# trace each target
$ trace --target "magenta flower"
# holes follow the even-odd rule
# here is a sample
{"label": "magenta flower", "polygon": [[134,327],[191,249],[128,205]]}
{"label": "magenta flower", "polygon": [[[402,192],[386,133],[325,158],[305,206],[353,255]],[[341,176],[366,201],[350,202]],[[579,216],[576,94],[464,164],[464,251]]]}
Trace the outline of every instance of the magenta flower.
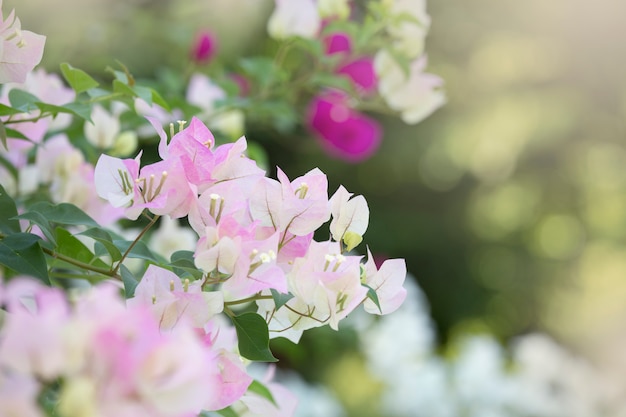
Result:
{"label": "magenta flower", "polygon": [[375,91],[377,86],[377,76],[374,67],[374,61],[372,57],[366,56],[355,57],[352,53],[352,40],[349,34],[342,32],[336,32],[326,36],[322,39],[325,49],[325,55],[332,55],[338,54],[342,57],[338,65],[335,69],[335,73],[347,76],[352,82],[359,93],[364,94],[369,94]]}
{"label": "magenta flower", "polygon": [[325,47],[325,54],[330,55],[338,53],[350,53],[352,49],[352,42],[350,37],[347,33],[343,32],[338,32],[325,36],[322,40]]}
{"label": "magenta flower", "polygon": [[[5,20],[0,9],[0,84],[3,83],[15,82],[22,83],[26,81],[26,77],[42,59],[44,46],[46,37],[29,31],[25,31],[21,30],[21,24],[13,10]],[[3,6],[0,0],[0,8]]]}
{"label": "magenta flower", "polygon": [[374,66],[373,59],[370,57],[364,57],[352,60],[340,66],[337,70],[337,74],[342,74],[350,78],[359,91],[363,94],[369,94],[375,91],[377,86],[377,78]]}
{"label": "magenta flower", "polygon": [[193,61],[199,64],[206,64],[210,62],[214,57],[216,53],[217,49],[217,41],[215,36],[209,31],[203,30],[198,33],[194,42],[191,52],[191,57]]}
{"label": "magenta flower", "polygon": [[238,97],[246,97],[250,94],[251,86],[249,79],[242,75],[237,73],[233,73],[229,75],[231,80],[235,82],[238,87]]}
{"label": "magenta flower", "polygon": [[321,96],[317,96],[311,103],[308,110],[307,121],[309,128],[319,140],[323,147],[330,155],[352,162],[360,162],[370,157],[377,149],[380,143],[382,133],[379,125],[376,121],[349,107],[345,96],[337,93],[327,93]]}

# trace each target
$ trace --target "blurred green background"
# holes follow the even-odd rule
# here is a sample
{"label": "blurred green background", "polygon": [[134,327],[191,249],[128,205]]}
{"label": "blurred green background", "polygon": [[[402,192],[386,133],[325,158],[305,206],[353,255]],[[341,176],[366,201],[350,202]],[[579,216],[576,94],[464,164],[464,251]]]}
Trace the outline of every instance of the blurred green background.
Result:
{"label": "blurred green background", "polygon": [[[318,165],[329,176],[332,191],[341,183],[354,193],[365,195],[371,207],[371,221],[365,240],[375,254],[403,258],[428,297],[442,344],[459,329],[488,328],[503,340],[533,330],[548,330],[561,340],[592,355],[617,335],[626,315],[626,150],[625,146],[626,86],[626,2],[615,0],[524,0],[432,0],[427,6],[433,22],[426,44],[430,71],[445,78],[448,104],[418,126],[407,126],[394,118],[381,118],[386,133],[380,152],[365,163],[352,165],[329,159],[301,135],[281,139],[291,144],[287,147],[266,138],[267,132],[250,130],[247,137],[266,146],[273,165],[279,165],[292,178]],[[24,27],[47,35],[46,67],[55,70],[60,60],[98,72],[118,58],[136,74],[149,76],[162,65],[186,67],[187,43],[198,28],[209,28],[220,36],[220,59],[227,60],[255,51],[265,34],[264,23],[271,10],[271,1],[249,0],[140,0],[128,1],[98,0],[44,2],[33,0],[5,0],[5,10],[16,6]]]}

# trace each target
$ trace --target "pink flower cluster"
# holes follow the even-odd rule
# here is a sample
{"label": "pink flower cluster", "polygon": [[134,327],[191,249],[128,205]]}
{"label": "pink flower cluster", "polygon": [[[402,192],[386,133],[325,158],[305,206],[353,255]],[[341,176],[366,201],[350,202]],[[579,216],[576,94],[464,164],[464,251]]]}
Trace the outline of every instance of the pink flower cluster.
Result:
{"label": "pink flower cluster", "polygon": [[[59,383],[57,411],[65,417],[102,416],[131,417],[193,417],[203,410],[217,410],[232,404],[244,394],[253,379],[246,374],[239,356],[233,353],[237,342],[231,328],[225,327],[217,320],[206,320],[201,327],[181,316],[175,326],[163,326],[151,303],[129,302],[127,306],[113,285],[103,284],[69,299],[61,289],[45,287],[25,278],[16,278],[0,289],[1,299],[7,310],[0,337],[0,415],[43,416],[35,399],[39,394]],[[163,278],[168,271],[154,269],[145,274],[148,282],[151,275]]]}
{"label": "pink flower cluster", "polygon": [[[347,253],[358,244],[367,227],[369,212],[364,197],[354,197],[342,187],[329,199],[327,177],[318,168],[292,181],[278,168],[278,180],[268,178],[254,161],[245,156],[246,142],[243,137],[234,143],[214,147],[213,133],[195,117],[188,126],[172,137],[170,143],[162,130],[159,151],[163,160],[141,167],[139,158],[122,160],[102,154],[95,168],[95,180],[97,193],[116,207],[124,207],[127,217],[134,219],[145,209],[156,215],[168,215],[173,218],[188,216],[189,223],[199,236],[195,254],[195,265],[205,273],[199,288],[220,288],[226,302],[248,299],[257,301],[259,312],[267,321],[273,336],[284,336],[297,342],[304,329],[328,324],[336,330],[339,321],[362,303],[369,307],[368,286],[376,293],[380,309],[369,308],[372,312],[385,314],[394,310],[401,304],[406,293],[402,286],[406,273],[404,260],[386,261],[379,272],[371,260],[363,267],[360,257]],[[332,217],[330,241],[314,242],[313,233]],[[292,298],[277,306],[272,295],[282,294]]]}

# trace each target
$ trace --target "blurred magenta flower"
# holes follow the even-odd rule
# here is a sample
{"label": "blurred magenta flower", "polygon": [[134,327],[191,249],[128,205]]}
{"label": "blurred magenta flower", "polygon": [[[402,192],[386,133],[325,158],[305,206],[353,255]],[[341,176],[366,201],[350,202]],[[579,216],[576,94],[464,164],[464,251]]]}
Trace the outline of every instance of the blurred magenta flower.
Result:
{"label": "blurred magenta flower", "polygon": [[360,162],[370,157],[378,148],[382,134],[379,124],[374,120],[351,108],[348,103],[348,99],[345,95],[335,92],[328,92],[322,95],[315,97],[308,107],[307,122],[309,128],[319,140],[325,150],[331,155],[350,162]]}
{"label": "blurred magenta flower", "polygon": [[337,73],[345,75],[350,78],[361,94],[368,94],[374,92],[377,87],[377,76],[374,67],[374,60],[370,57],[364,57],[352,60],[338,67]]}
{"label": "blurred magenta flower", "polygon": [[251,84],[250,80],[243,75],[235,73],[229,75],[231,80],[234,81],[238,88],[238,97],[247,97],[250,93],[251,88]]}
{"label": "blurred magenta flower", "polygon": [[329,34],[322,39],[325,49],[325,54],[330,55],[341,54],[341,59],[338,65],[335,69],[335,73],[347,76],[352,82],[358,93],[365,95],[374,92],[377,87],[377,76],[374,67],[374,61],[372,57],[366,56],[362,56],[358,57],[352,56],[352,39],[348,33],[339,31]]}
{"label": "blurred magenta flower", "polygon": [[[26,81],[26,77],[42,59],[46,37],[29,31],[25,31],[21,30],[21,24],[19,18],[16,17],[14,11],[10,13],[6,20],[0,10],[0,83],[6,83],[13,82],[22,83]],[[2,6],[2,1],[0,0],[0,9]]]}
{"label": "blurred magenta flower", "polygon": [[215,36],[209,31],[203,30],[198,33],[194,42],[191,53],[192,59],[195,62],[199,64],[206,64],[212,60],[216,53],[217,49],[217,41]]}
{"label": "blurred magenta flower", "polygon": [[343,32],[335,32],[323,38],[323,42],[325,47],[325,53],[329,55],[337,53],[350,53],[352,50],[352,41],[350,37],[347,33]]}

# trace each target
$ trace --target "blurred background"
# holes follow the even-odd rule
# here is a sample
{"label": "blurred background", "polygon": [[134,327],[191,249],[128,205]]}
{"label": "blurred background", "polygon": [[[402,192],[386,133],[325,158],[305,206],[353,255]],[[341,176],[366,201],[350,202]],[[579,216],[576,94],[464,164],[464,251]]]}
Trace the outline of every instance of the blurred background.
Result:
{"label": "blurred background", "polygon": [[[427,6],[433,22],[426,44],[430,71],[445,79],[448,104],[417,126],[406,126],[397,118],[380,118],[386,132],[379,152],[367,162],[354,165],[328,158],[301,135],[269,141],[265,131],[249,130],[246,136],[267,148],[271,166],[279,165],[292,179],[317,166],[329,175],[331,192],[341,183],[352,192],[366,196],[372,214],[365,240],[378,256],[406,258],[408,268],[427,297],[441,346],[458,333],[478,329],[491,332],[502,341],[537,330],[547,331],[559,341],[599,362],[614,363],[623,356],[623,344],[616,342],[626,337],[626,80],[626,2],[618,0],[526,0],[432,0]],[[44,65],[54,72],[62,60],[95,73],[119,59],[136,75],[153,77],[161,66],[184,69],[188,58],[188,43],[197,29],[208,28],[219,36],[219,59],[227,61],[261,49],[272,4],[270,0],[94,0],[42,2],[35,0],[4,0],[4,9],[18,8],[23,27],[48,36]],[[313,330],[305,335],[305,353],[293,353],[287,343],[275,343],[287,362],[311,378],[322,377],[325,354],[353,346],[350,332],[335,334],[326,330]]]}

